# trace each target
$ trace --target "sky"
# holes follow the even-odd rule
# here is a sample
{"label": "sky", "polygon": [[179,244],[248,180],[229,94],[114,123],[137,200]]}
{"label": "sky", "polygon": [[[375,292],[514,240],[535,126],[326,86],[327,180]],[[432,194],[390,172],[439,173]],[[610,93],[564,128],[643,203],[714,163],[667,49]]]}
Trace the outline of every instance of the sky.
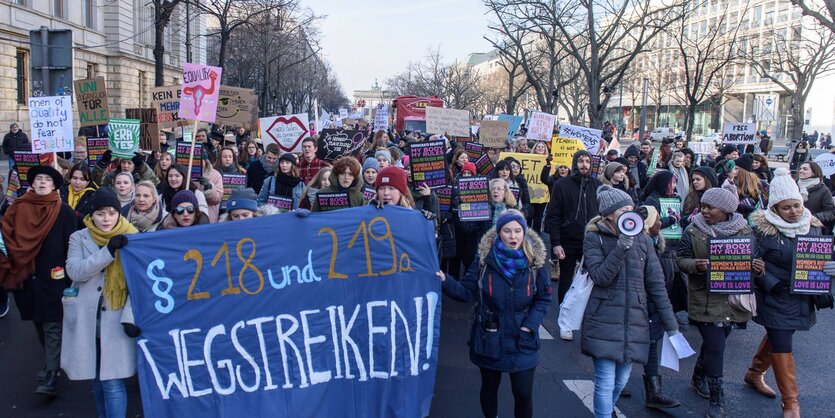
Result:
{"label": "sky", "polygon": [[470,53],[490,51],[490,44],[482,38],[487,32],[488,17],[480,0],[302,0],[304,6],[311,8],[315,13],[328,15],[323,21],[321,46],[323,54],[333,67],[349,100],[354,90],[370,89],[376,78],[382,87],[386,79],[404,70],[410,61],[416,62],[426,56],[428,51],[439,47],[444,60],[450,63],[455,60],[466,61]]}

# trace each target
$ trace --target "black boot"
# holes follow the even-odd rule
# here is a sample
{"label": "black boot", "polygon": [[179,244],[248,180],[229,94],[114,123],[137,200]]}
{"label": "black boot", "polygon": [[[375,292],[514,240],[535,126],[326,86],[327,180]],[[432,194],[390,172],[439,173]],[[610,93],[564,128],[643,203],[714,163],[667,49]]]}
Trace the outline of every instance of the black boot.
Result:
{"label": "black boot", "polygon": [[724,396],[721,377],[707,377],[707,383],[710,394],[710,406],[706,416],[709,418],[725,418],[724,409]]}
{"label": "black boot", "polygon": [[42,384],[41,384],[36,388],[35,393],[36,394],[42,395],[50,397],[54,397],[58,395],[57,386],[57,371],[52,370],[47,371]]}
{"label": "black boot", "polygon": [[691,386],[696,392],[700,396],[706,399],[710,398],[708,387],[705,375],[702,367],[697,360],[697,362],[694,368],[693,373],[691,380]]}
{"label": "black boot", "polygon": [[664,395],[662,392],[662,380],[660,375],[653,376],[643,376],[646,398],[646,407],[651,408],[660,409],[673,408],[681,406],[681,403],[677,400]]}

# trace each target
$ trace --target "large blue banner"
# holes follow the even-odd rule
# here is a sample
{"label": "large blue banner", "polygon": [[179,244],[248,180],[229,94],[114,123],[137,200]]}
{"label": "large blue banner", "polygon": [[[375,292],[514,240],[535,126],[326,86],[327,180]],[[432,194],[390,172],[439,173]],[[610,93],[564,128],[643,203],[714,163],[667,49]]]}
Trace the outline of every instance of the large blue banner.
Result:
{"label": "large blue banner", "polygon": [[436,370],[440,317],[440,282],[434,273],[439,270],[433,227],[419,212],[398,207],[365,207],[313,214],[303,219],[291,213],[247,220],[132,235],[127,246],[120,251],[135,318],[143,332],[137,340],[139,378],[145,416],[152,417],[198,416],[271,417],[423,417],[429,414]]}

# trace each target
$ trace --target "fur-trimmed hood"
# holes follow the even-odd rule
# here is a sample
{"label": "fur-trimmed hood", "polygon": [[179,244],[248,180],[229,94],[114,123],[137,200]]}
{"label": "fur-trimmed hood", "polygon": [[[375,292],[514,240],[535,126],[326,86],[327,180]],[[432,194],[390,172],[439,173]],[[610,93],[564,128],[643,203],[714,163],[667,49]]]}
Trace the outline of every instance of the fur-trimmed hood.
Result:
{"label": "fur-trimmed hood", "polygon": [[[257,210],[254,215],[255,218],[265,216],[274,215],[280,213],[279,209],[274,206],[267,204],[263,205],[259,205]],[[229,221],[229,212],[226,212],[219,217],[218,222],[224,222]]]}
{"label": "fur-trimmed hood", "polygon": [[[538,269],[545,265],[546,259],[548,253],[542,240],[537,233],[528,227],[525,234],[526,238],[530,239],[532,246],[534,259],[531,268]],[[478,252],[479,259],[482,266],[486,264],[487,258],[492,250],[494,241],[497,237],[497,232],[494,225],[486,232],[479,243]]]}
{"label": "fur-trimmed hood", "polygon": [[[776,236],[780,233],[777,227],[776,227],[766,219],[764,210],[761,209],[751,214],[749,219],[753,224],[757,231],[763,235],[770,236]],[[823,224],[812,214],[811,221],[811,226],[814,227],[822,228]]]}

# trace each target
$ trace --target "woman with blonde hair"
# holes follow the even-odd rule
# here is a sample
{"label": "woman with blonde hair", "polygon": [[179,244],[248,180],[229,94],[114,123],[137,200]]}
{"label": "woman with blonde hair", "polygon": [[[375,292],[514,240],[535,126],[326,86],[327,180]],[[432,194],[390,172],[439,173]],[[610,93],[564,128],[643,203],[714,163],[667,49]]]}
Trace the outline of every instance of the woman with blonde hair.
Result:
{"label": "woman with blonde hair", "polygon": [[154,169],[154,173],[156,177],[161,180],[166,179],[170,168],[174,163],[174,157],[171,153],[165,152],[160,155],[159,160]]}
{"label": "woman with blonde hair", "polygon": [[323,167],[314,177],[303,190],[299,206],[300,208],[310,210],[312,206],[317,194],[320,189],[330,186],[330,177],[332,169],[331,167]]}
{"label": "woman with blonde hair", "polygon": [[739,206],[737,211],[747,219],[750,214],[755,211],[764,207],[768,204],[768,185],[755,174],[753,166],[754,159],[752,154],[744,154],[734,161],[736,169],[732,171],[728,177],[736,187],[737,194],[739,198]]}

